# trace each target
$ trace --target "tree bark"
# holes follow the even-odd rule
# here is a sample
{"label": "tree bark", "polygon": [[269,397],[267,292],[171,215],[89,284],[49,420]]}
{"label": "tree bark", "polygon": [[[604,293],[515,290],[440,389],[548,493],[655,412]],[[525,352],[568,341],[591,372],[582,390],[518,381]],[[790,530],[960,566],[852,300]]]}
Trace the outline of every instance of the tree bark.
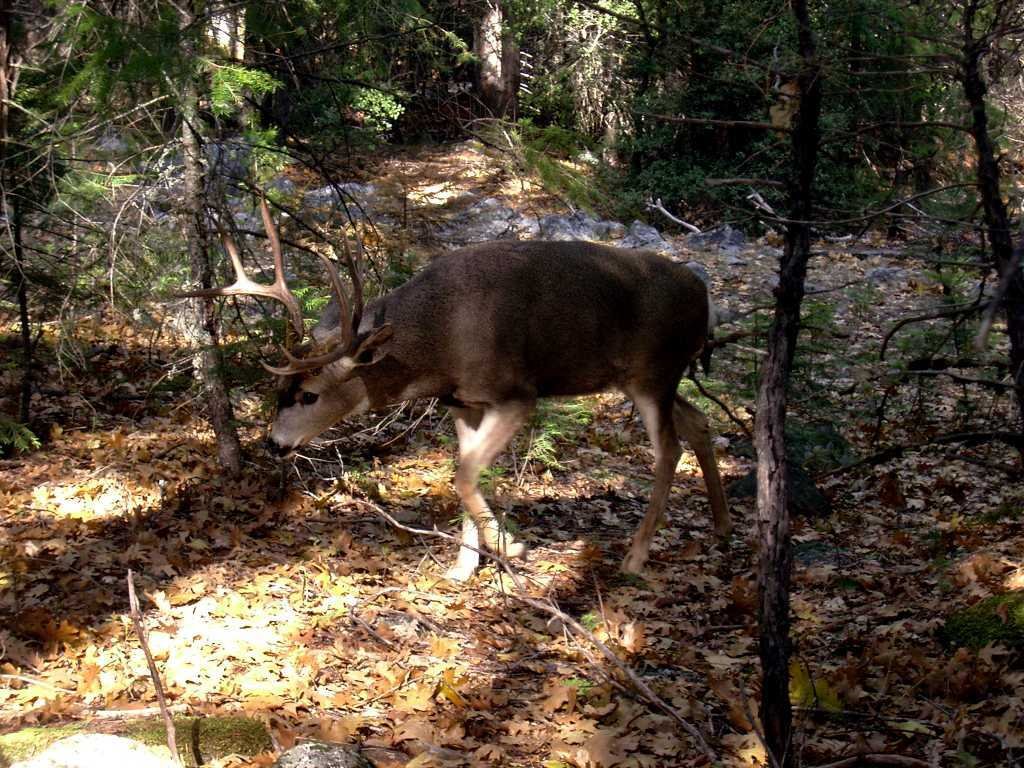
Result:
{"label": "tree bark", "polygon": [[24,206],[19,203],[19,180],[9,162],[10,134],[10,103],[14,97],[20,72],[21,53],[11,0],[0,0],[0,216],[7,225],[5,233],[10,244],[13,261],[13,272],[17,281],[16,289],[22,350],[22,380],[20,389],[18,421],[26,425],[29,421],[32,384],[33,349],[29,308],[28,288],[22,239]]}
{"label": "tree bark", "polygon": [[[980,0],[972,0],[965,6],[963,18],[963,62],[962,83],[971,114],[971,133],[976,143],[978,187],[984,211],[985,222],[996,268],[1004,291],[1003,302],[1010,344],[1010,369],[1014,384],[1020,420],[1024,423],[1024,272],[1021,268],[1019,255],[1015,254],[1007,209],[1000,192],[1000,169],[995,147],[989,132],[985,97],[988,90],[981,67],[983,58],[990,50],[992,35],[984,35],[976,40],[974,26]],[[1003,15],[997,10],[996,17]]]}
{"label": "tree bark", "polygon": [[797,26],[802,69],[798,77],[800,103],[792,134],[792,170],[789,182],[791,211],[780,268],[774,320],[768,336],[768,352],[760,383],[755,434],[758,462],[758,493],[757,504],[760,546],[758,575],[759,601],[760,653],[763,674],[760,716],[771,764],[782,767],[795,764],[791,748],[792,715],[789,697],[789,590],[792,559],[788,512],[788,492],[784,431],[788,381],[795,353],[810,245],[810,229],[806,222],[812,219],[812,189],[818,151],[821,98],[820,71],[806,0],[792,0],[791,6]]}
{"label": "tree bark", "polygon": [[[241,449],[233,418],[233,411],[224,377],[223,357],[219,344],[219,329],[213,299],[194,298],[187,301],[191,339],[197,350],[193,363],[206,402],[208,419],[215,433],[221,465],[231,474],[237,474],[241,468]],[[181,216],[181,222],[189,253],[191,280],[201,288],[210,288],[212,284],[212,270],[209,254],[209,235],[206,220],[206,170],[198,117],[198,88],[191,77],[183,85],[181,106],[181,137],[184,159],[184,204]],[[194,44],[187,36],[182,43],[185,60],[190,62],[195,56]],[[183,23],[183,27],[192,24],[190,18]]]}
{"label": "tree bark", "polygon": [[505,23],[505,14],[500,0],[483,0],[479,18],[474,29],[474,52],[478,59],[478,70],[477,87],[481,100],[495,118],[514,113],[519,77],[519,50],[515,39]]}

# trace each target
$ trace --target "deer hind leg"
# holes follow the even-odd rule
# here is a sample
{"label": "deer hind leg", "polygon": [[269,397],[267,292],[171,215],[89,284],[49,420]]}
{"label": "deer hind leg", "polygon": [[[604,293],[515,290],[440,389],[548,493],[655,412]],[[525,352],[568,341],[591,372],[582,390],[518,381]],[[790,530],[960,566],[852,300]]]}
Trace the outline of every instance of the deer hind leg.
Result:
{"label": "deer hind leg", "polygon": [[671,394],[667,397],[637,396],[633,397],[652,442],[655,456],[655,479],[647,511],[635,534],[629,551],[622,564],[622,570],[627,573],[639,574],[647,560],[652,539],[657,530],[666,520],[665,509],[681,450],[673,419],[673,402]]}
{"label": "deer hind leg", "polygon": [[676,430],[687,440],[695,454],[702,471],[706,486],[713,519],[714,533],[721,539],[727,539],[732,528],[728,506],[710,439],[711,435],[707,419],[701,411],[677,394],[674,401],[673,418]]}
{"label": "deer hind leg", "polygon": [[460,458],[455,478],[455,487],[467,513],[463,522],[462,543],[457,562],[447,573],[449,580],[468,581],[479,564],[479,546],[481,535],[486,548],[509,557],[519,557],[525,553],[525,547],[502,530],[479,490],[477,484],[480,472],[487,468],[506,446],[527,418],[532,408],[532,403],[504,403],[484,411],[465,408],[450,408],[455,420]]}

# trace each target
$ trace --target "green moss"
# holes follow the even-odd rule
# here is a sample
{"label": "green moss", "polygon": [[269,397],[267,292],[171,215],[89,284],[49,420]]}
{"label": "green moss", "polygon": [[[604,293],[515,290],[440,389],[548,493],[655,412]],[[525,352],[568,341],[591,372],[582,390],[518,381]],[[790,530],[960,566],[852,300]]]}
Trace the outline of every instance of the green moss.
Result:
{"label": "green moss", "polygon": [[[194,744],[198,743],[200,756],[204,762],[234,754],[253,756],[271,749],[272,745],[268,732],[261,722],[245,717],[218,717],[200,718],[182,717],[174,719],[178,749],[186,766],[197,766]],[[148,745],[157,746],[166,744],[165,728],[161,718],[131,722],[122,734]]]}
{"label": "green moss", "polygon": [[12,733],[0,734],[0,768],[6,768],[12,763],[30,758],[46,749],[50,744],[80,732],[84,729],[81,724],[76,723],[62,726],[26,728]]}
{"label": "green moss", "polygon": [[[259,721],[242,717],[179,717],[174,719],[178,749],[185,766],[192,767],[197,765],[194,747],[197,742],[202,760],[206,762],[233,754],[251,757],[270,750],[273,744],[265,727]],[[39,728],[28,728],[13,733],[0,735],[0,768],[7,768],[11,763],[29,758],[41,752],[55,742],[66,737],[91,730],[89,723],[75,723],[67,725]],[[166,747],[165,727],[161,717],[121,722],[105,722],[95,725],[104,732],[123,736],[153,747]]]}
{"label": "green moss", "polygon": [[1017,591],[1006,594],[990,597],[971,607],[953,614],[949,617],[940,632],[940,636],[943,642],[952,647],[964,647],[979,649],[990,643],[999,643],[1009,646],[1024,647],[1024,591]]}

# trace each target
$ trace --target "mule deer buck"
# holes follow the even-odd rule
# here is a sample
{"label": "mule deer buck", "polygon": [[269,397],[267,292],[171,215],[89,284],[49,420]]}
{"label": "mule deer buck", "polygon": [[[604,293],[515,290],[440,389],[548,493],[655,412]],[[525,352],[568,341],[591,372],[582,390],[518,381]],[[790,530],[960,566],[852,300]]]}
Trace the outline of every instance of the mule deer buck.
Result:
{"label": "mule deer buck", "polygon": [[[478,565],[480,545],[509,556],[522,556],[525,547],[501,529],[477,487],[479,473],[490,465],[528,419],[538,398],[579,395],[619,389],[634,401],[654,446],[655,480],[647,511],[621,568],[637,574],[646,562],[653,534],[665,520],[665,509],[680,454],[679,435],[684,436],[693,448],[705,478],[716,535],[728,536],[731,522],[704,415],[676,392],[685,369],[702,349],[708,333],[710,306],[706,285],[686,267],[651,252],[630,251],[584,242],[499,241],[458,250],[438,257],[405,284],[363,308],[359,269],[349,255],[354,300],[349,303],[336,268],[324,255],[334,296],[302,357],[283,350],[289,362],[283,368],[266,367],[284,380],[267,445],[277,454],[287,455],[347,416],[421,397],[438,397],[453,415],[460,450],[454,486],[466,510],[458,559],[447,575],[456,580],[469,579]],[[238,278],[231,286],[190,293],[202,296],[252,294],[271,297],[285,303],[296,331],[302,334],[303,323],[298,303],[285,285],[280,242],[265,201],[261,210],[276,267],[273,285],[256,284],[244,274],[236,246],[221,233]]]}

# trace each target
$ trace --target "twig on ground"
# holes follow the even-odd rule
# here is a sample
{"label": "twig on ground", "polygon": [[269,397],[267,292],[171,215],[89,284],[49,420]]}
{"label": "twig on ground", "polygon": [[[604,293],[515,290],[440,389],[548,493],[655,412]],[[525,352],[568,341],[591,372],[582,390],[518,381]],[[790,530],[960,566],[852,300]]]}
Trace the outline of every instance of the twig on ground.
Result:
{"label": "twig on ground", "polygon": [[0,674],[0,679],[21,681],[28,684],[41,686],[57,692],[66,693],[75,693],[76,691],[60,687],[43,680],[20,674]]}
{"label": "twig on ground", "polygon": [[753,436],[750,430],[742,420],[734,414],[727,404],[706,390],[696,377],[690,376],[701,395],[710,400],[720,407],[731,421],[739,427],[749,441],[753,441]]}
{"label": "twig on ground", "polygon": [[854,768],[858,766],[901,766],[907,768],[926,768],[930,765],[927,761],[912,757],[894,754],[867,753],[853,756],[834,762],[816,767],[817,768]]}
{"label": "twig on ground", "polygon": [[958,316],[978,312],[987,308],[991,302],[983,301],[974,301],[967,305],[956,306],[942,309],[903,319],[896,323],[884,336],[879,350],[879,360],[884,360],[888,345],[893,336],[902,328],[912,323]]}
{"label": "twig on ground", "polygon": [[[141,718],[148,718],[159,714],[163,714],[163,710],[158,706],[133,709],[101,710],[84,710],[82,714],[86,715],[90,718],[109,720],[121,720]],[[188,713],[189,709],[189,704],[173,704],[166,707],[168,712],[176,714]]]}
{"label": "twig on ground", "polygon": [[172,759],[180,764],[181,760],[177,749],[174,723],[165,698],[163,687],[157,667],[147,642],[135,589],[132,570],[128,568],[127,577],[130,615],[135,631],[145,655],[149,669],[154,685],[159,707],[165,723],[167,744]]}

